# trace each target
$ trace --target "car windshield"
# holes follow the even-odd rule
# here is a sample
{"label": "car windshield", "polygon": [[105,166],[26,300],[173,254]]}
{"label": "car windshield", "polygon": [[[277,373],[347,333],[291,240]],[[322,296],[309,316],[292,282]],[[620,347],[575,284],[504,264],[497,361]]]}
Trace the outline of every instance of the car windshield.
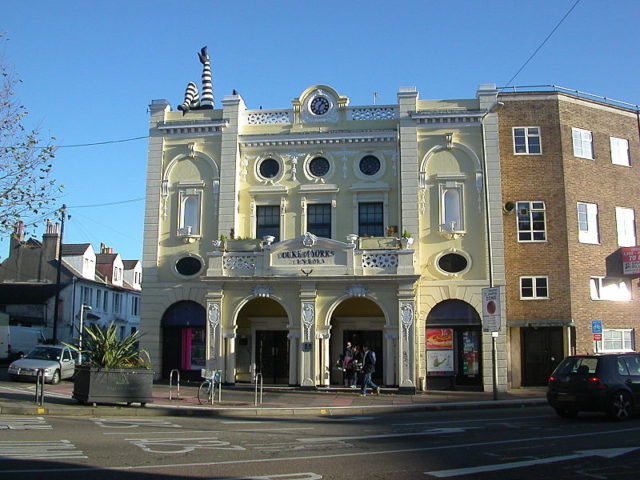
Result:
{"label": "car windshield", "polygon": [[594,374],[596,371],[598,363],[598,357],[589,356],[591,357],[569,357],[564,359],[558,367],[555,374],[567,375],[570,374]]}
{"label": "car windshield", "polygon": [[55,361],[60,359],[62,349],[49,347],[37,347],[29,353],[24,357],[29,359],[46,360],[51,360]]}

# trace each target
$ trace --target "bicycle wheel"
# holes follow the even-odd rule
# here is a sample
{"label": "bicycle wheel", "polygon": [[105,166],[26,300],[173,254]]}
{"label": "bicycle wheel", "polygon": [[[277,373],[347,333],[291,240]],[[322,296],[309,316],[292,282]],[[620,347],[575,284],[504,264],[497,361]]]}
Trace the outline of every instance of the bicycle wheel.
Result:
{"label": "bicycle wheel", "polygon": [[207,403],[209,402],[210,391],[211,389],[211,385],[209,381],[203,381],[200,385],[198,389],[198,395],[197,393],[199,405],[200,404]]}

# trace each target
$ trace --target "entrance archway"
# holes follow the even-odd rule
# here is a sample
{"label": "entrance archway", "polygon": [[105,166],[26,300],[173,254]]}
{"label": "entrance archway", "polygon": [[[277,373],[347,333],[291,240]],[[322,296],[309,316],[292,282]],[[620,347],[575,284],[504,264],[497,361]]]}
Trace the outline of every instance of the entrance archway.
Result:
{"label": "entrance archway", "polygon": [[348,341],[361,350],[365,344],[376,353],[376,370],[372,377],[375,384],[382,385],[384,377],[384,335],[385,317],[383,312],[378,305],[369,299],[361,297],[354,297],[345,300],[338,305],[331,316],[331,332],[329,350],[329,365],[331,366],[330,381],[331,385],[344,385],[346,380],[343,372],[334,368],[344,353],[345,346]]}
{"label": "entrance archway", "polygon": [[165,312],[161,320],[162,342],[162,378],[168,378],[171,370],[176,369],[180,371],[181,378],[189,380],[198,380],[201,376],[201,369],[205,367],[205,340],[206,336],[205,319],[205,309],[197,303],[192,301],[180,301],[170,306]]}
{"label": "entrance archway", "polygon": [[474,307],[462,300],[450,299],[441,302],[434,306],[427,316],[425,338],[427,365],[427,382],[428,388],[466,388],[475,390],[482,387],[482,342],[481,319]]}
{"label": "entrance archway", "polygon": [[235,378],[236,382],[251,382],[253,369],[262,374],[264,383],[269,384],[290,384],[290,363],[288,319],[286,311],[278,302],[268,298],[257,298],[248,302],[239,312],[236,321],[237,328],[235,349],[236,357],[236,369]]}

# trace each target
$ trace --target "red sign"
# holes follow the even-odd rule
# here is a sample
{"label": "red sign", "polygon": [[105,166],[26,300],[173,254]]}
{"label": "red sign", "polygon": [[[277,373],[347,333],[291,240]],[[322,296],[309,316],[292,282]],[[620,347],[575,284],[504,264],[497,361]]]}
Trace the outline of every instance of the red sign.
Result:
{"label": "red sign", "polygon": [[623,266],[623,275],[640,275],[640,246],[635,246],[633,247],[624,247],[620,249],[621,251]]}
{"label": "red sign", "polygon": [[426,349],[453,349],[453,329],[447,328],[439,329],[441,328],[426,328]]}
{"label": "red sign", "polygon": [[594,333],[593,336],[593,341],[602,341],[602,334],[600,333]]}

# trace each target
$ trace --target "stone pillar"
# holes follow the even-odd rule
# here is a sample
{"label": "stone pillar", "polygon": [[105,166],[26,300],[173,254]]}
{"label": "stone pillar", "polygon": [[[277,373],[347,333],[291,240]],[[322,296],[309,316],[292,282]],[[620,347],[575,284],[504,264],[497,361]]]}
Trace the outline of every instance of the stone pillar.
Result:
{"label": "stone pillar", "polygon": [[221,320],[221,302],[215,299],[207,298],[207,316],[206,331],[207,335],[206,342],[206,369],[209,370],[217,369],[222,370],[224,366],[224,360],[222,356],[223,348],[223,344]]}
{"label": "stone pillar", "polygon": [[315,387],[315,365],[317,362],[317,351],[315,339],[315,298],[311,301],[303,296],[301,296],[301,336],[300,363],[299,367],[300,375],[300,386],[307,387]]}
{"label": "stone pillar", "polygon": [[221,353],[225,357],[222,359],[223,367],[223,382],[231,384],[235,384],[235,369],[236,361],[235,346],[236,334],[232,331],[227,333],[223,333],[226,350]]}
{"label": "stone pillar", "polygon": [[402,390],[408,390],[415,393],[416,388],[415,377],[415,303],[413,300],[399,302],[399,358],[399,388]]}
{"label": "stone pillar", "polygon": [[300,331],[296,330],[290,330],[288,334],[290,356],[289,361],[290,362],[289,369],[289,385],[296,385],[301,384],[301,378],[298,373],[298,363],[300,352]]}

